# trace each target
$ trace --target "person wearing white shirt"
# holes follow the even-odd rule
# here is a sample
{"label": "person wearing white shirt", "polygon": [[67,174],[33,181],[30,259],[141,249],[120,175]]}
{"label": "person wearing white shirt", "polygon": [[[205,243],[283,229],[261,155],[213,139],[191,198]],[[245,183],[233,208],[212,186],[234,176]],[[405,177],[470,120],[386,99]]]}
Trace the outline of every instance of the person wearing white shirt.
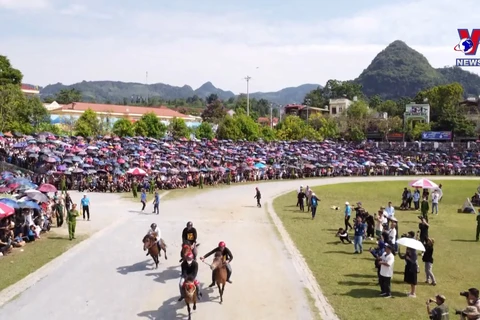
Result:
{"label": "person wearing white shirt", "polygon": [[383,229],[383,225],[387,223],[387,219],[385,217],[383,213],[383,211],[379,210],[378,213],[379,214],[375,216],[375,234],[377,237],[381,237],[382,235]]}
{"label": "person wearing white shirt", "polygon": [[391,220],[391,223],[390,228],[388,231],[388,239],[390,243],[394,246],[396,246],[396,239],[397,235],[396,224],[396,218],[394,222],[394,220]]}
{"label": "person wearing white shirt", "polygon": [[387,298],[391,298],[391,278],[393,277],[394,269],[394,261],[395,259],[390,245],[386,243],[385,251],[379,259],[380,269],[379,276],[379,280],[381,291],[380,296]]}
{"label": "person wearing white shirt", "polygon": [[432,195],[432,214],[437,214],[438,216],[438,208],[439,198],[439,193],[435,190]]}
{"label": "person wearing white shirt", "polygon": [[[157,242],[157,247],[158,245],[159,252],[161,252],[161,242],[163,241],[161,238],[161,231],[155,223],[152,223],[150,229],[148,229],[147,234],[152,235],[156,238]],[[147,255],[148,257],[148,252]]]}
{"label": "person wearing white shirt", "polygon": [[389,220],[390,219],[395,216],[395,210],[392,204],[392,202],[388,202],[388,206],[385,209],[386,216]]}

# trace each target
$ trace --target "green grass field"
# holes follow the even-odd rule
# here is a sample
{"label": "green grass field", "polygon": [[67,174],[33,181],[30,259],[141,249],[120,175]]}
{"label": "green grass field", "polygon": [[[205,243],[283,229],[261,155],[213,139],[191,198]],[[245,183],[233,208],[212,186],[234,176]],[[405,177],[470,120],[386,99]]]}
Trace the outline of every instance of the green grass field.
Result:
{"label": "green grass field", "polygon": [[[448,181],[434,180],[437,184],[442,183],[444,195],[439,207],[439,216],[430,216],[430,237],[435,238],[434,265],[433,269],[438,285],[434,287],[425,283],[424,265],[419,254],[419,265],[422,272],[418,275],[417,298],[407,298],[406,294],[409,290],[409,286],[403,282],[404,261],[395,256],[395,272],[392,282],[392,299],[385,299],[380,297],[373,257],[366,250],[375,243],[367,239],[364,243],[364,253],[360,255],[353,255],[353,245],[342,244],[335,236],[336,230],[343,226],[343,211],[345,200],[352,204],[361,201],[366,209],[373,215],[381,206],[386,206],[388,201],[392,201],[395,206],[399,206],[403,188],[408,186],[406,181],[390,182],[352,183],[315,187],[314,191],[321,200],[316,218],[313,222],[309,213],[300,212],[296,205],[296,191],[275,199],[273,205],[276,212],[307,262],[323,291],[341,320],[373,320],[393,319],[400,320],[427,319],[425,303],[427,299],[438,293],[445,294],[451,313],[451,318],[455,319],[454,310],[466,307],[465,299],[458,294],[472,287],[480,287],[476,272],[480,263],[479,242],[475,242],[476,218],[474,214],[462,214],[456,213],[467,197],[471,197],[479,185],[478,181]],[[397,209],[395,215],[399,222],[399,234],[418,229],[418,211],[401,211]],[[331,205],[340,207],[339,211],[331,210]]]}
{"label": "green grass field", "polygon": [[84,240],[87,236],[83,235],[78,236],[76,240],[70,241],[67,236],[62,236],[56,235],[53,231],[48,234],[42,235],[42,238],[32,243],[27,243],[25,247],[21,248],[14,248],[12,253],[2,257],[0,257],[0,291],[17,282],[59,256],[75,245]]}

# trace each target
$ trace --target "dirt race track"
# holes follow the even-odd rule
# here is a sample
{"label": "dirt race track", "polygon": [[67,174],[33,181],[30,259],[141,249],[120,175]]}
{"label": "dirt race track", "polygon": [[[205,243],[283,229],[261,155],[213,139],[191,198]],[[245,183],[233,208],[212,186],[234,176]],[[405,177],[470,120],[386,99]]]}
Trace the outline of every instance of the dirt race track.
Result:
{"label": "dirt race track", "polygon": [[[286,241],[282,242],[267,210],[255,207],[254,185],[240,185],[227,188],[210,189],[193,196],[160,202],[160,215],[151,215],[152,205],[147,206],[146,213],[139,213],[140,205],[109,194],[88,194],[91,199],[92,222],[77,221],[77,230],[87,229],[95,234],[66,253],[13,286],[0,292],[0,319],[9,314],[17,320],[44,319],[159,319],[163,320],[186,319],[187,311],[184,302],[178,302],[179,260],[181,241],[181,233],[187,221],[193,221],[199,235],[199,255],[205,254],[223,240],[234,255],[232,283],[226,286],[223,305],[219,304],[217,288],[206,289],[211,279],[211,272],[207,265],[199,262],[199,279],[202,284],[203,297],[192,316],[192,320],[298,319],[305,320],[314,318],[305,290],[305,286],[311,290],[324,320],[336,318],[285,232],[280,227],[279,232]],[[262,203],[272,210],[271,200],[282,193],[297,189],[301,185],[316,185],[365,180],[362,178],[336,178],[328,179],[285,181],[259,184],[263,196]],[[153,262],[142,250],[142,239],[152,222],[158,223],[168,247],[169,260],[162,258],[158,269],[153,271]],[[367,180],[392,180],[396,178],[378,177]],[[76,194],[73,199],[78,200],[81,196]]]}

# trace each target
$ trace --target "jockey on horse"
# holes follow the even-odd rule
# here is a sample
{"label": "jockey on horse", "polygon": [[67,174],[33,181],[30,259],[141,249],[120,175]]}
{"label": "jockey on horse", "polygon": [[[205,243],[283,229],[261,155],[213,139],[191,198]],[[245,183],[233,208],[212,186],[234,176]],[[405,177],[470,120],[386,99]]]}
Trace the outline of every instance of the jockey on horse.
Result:
{"label": "jockey on horse", "polygon": [[[159,252],[160,253],[162,249],[161,246],[161,242],[163,241],[161,238],[161,232],[156,223],[152,223],[149,230],[148,229],[147,234],[154,236],[156,239]],[[145,254],[148,256],[149,254],[150,253]]]}
{"label": "jockey on horse", "polygon": [[[205,258],[209,257],[209,256],[218,252],[222,255],[223,260],[226,265],[227,269],[227,282],[232,283],[230,279],[232,272],[231,264],[230,263],[233,259],[233,255],[230,250],[226,247],[225,242],[221,241],[218,245],[219,246],[215,248],[200,258],[201,261],[204,261]],[[212,271],[212,283],[208,286],[211,287],[215,286],[215,283],[214,274]]]}
{"label": "jockey on horse", "polygon": [[[187,245],[190,246],[195,260],[198,254],[196,240],[197,242],[197,232],[195,228],[194,229],[193,224],[190,220],[184,229],[182,233],[182,241],[183,245]],[[179,262],[182,262],[184,257],[181,251],[181,258]]]}
{"label": "jockey on horse", "polygon": [[178,301],[182,301],[185,297],[184,284],[187,279],[193,282],[196,288],[197,296],[199,300],[202,295],[199,286],[199,281],[196,279],[198,271],[198,263],[194,259],[193,253],[188,253],[185,259],[181,265],[181,276],[179,284],[180,291],[181,295]]}

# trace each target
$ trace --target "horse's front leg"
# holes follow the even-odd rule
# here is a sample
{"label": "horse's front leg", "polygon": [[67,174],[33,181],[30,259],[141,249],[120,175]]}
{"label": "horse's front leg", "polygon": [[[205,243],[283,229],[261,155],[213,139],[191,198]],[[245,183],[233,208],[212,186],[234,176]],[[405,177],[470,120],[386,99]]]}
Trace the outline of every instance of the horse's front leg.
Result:
{"label": "horse's front leg", "polygon": [[223,303],[223,296],[225,287],[225,283],[222,284],[221,295],[221,299]]}
{"label": "horse's front leg", "polygon": [[223,293],[221,288],[220,283],[217,282],[217,286],[219,291],[220,302],[218,303],[222,304],[223,302]]}
{"label": "horse's front leg", "polygon": [[188,320],[191,320],[191,311],[190,304],[188,303],[186,303],[187,307],[188,315]]}
{"label": "horse's front leg", "polygon": [[167,256],[166,248],[163,248],[165,259],[166,261],[168,259]]}

